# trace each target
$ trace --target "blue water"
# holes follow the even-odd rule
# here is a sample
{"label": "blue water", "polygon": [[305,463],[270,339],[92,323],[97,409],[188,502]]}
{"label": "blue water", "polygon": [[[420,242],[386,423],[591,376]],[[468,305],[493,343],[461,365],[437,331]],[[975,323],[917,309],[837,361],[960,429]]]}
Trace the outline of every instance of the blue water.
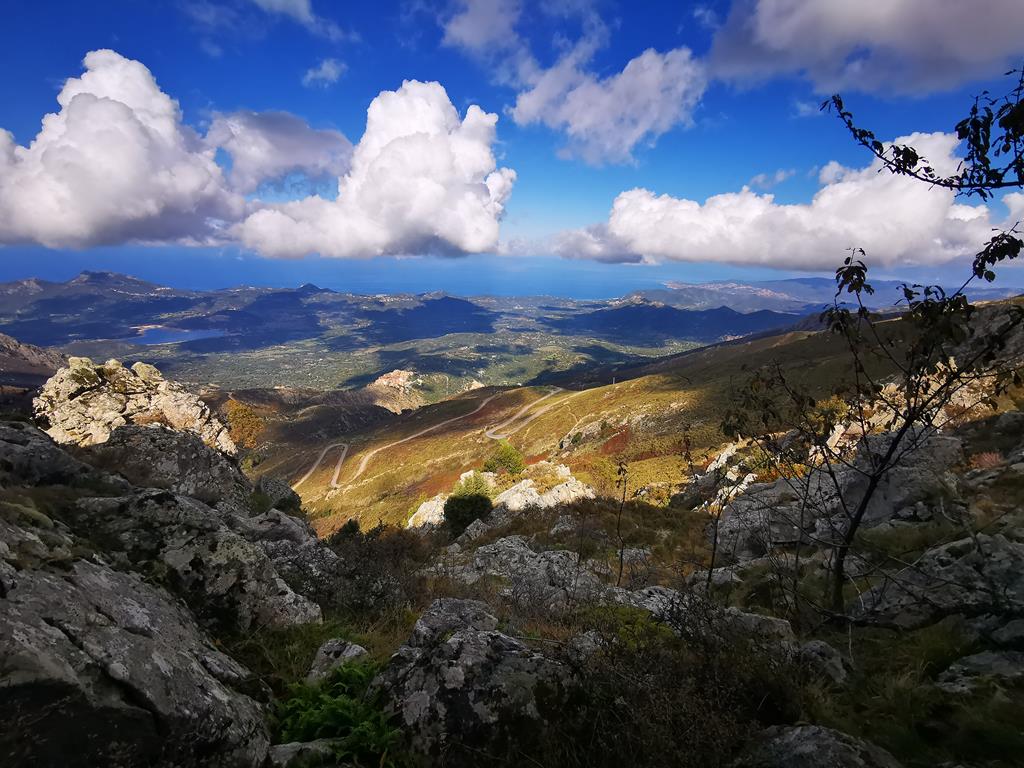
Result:
{"label": "blue water", "polygon": [[216,330],[187,330],[164,327],[147,329],[141,332],[138,336],[131,339],[132,342],[145,345],[172,344],[202,339],[223,337],[226,333]]}

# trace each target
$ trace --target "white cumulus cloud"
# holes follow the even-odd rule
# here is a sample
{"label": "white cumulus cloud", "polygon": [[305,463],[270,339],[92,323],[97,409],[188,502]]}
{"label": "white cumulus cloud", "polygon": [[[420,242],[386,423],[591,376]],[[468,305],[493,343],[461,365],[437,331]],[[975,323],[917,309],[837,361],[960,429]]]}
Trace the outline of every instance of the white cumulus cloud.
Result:
{"label": "white cumulus cloud", "polygon": [[979,78],[1001,75],[1009,65],[1018,65],[1024,52],[1024,1],[1011,0],[877,0],[868,3],[842,0],[736,0],[723,27],[717,32],[711,54],[711,69],[716,77],[755,81],[786,73],[799,73],[808,77],[819,91],[852,90],[910,93],[951,88]]}
{"label": "white cumulus cloud", "polygon": [[248,216],[234,231],[245,245],[267,256],[296,257],[311,253],[332,257],[353,258],[391,254],[483,252],[497,248],[499,223],[516,176],[509,168],[498,169],[492,149],[497,116],[472,105],[462,120],[441,84],[406,81],[399,90],[382,92],[369,106],[366,130],[353,154],[351,170],[339,180],[339,195],[334,201],[315,196],[262,209]]}
{"label": "white cumulus cloud", "polygon": [[564,56],[555,66],[540,73],[525,91],[519,93],[511,115],[519,125],[539,123],[564,131],[568,139],[567,151],[595,164],[630,161],[636,145],[651,142],[675,126],[691,124],[693,111],[707,87],[703,64],[695,59],[688,48],[682,47],[662,53],[651,48],[629,61],[621,72],[602,79],[585,69],[575,54]]}
{"label": "white cumulus cloud", "polygon": [[315,130],[303,120],[287,112],[256,112],[245,110],[232,113],[216,115],[206,136],[207,145],[224,149],[231,157],[230,182],[241,193],[252,193],[264,182],[280,180],[292,172],[300,172],[311,178],[336,177],[348,171],[352,153],[352,143],[337,130]]}
{"label": "white cumulus cloud", "polygon": [[478,54],[519,45],[520,41],[515,29],[522,9],[520,0],[457,0],[455,12],[446,18],[443,23],[443,44],[459,48]]}
{"label": "white cumulus cloud", "polygon": [[[584,229],[565,232],[556,238],[556,251],[565,257],[628,262],[653,261],[709,261],[783,268],[818,270],[835,266],[852,246],[864,248],[872,265],[934,265],[977,252],[990,235],[993,224],[987,206],[960,204],[952,192],[879,171],[878,160],[863,169],[850,169],[831,162],[819,173],[821,187],[808,204],[778,204],[772,194],[758,194],[745,186],[740,192],[715,195],[702,202],[662,195],[640,188],[621,193],[615,200],[607,222]],[[952,172],[958,163],[953,153],[958,142],[954,135],[937,133],[912,135],[895,141],[916,146],[939,172]]]}
{"label": "white cumulus cloud", "polygon": [[316,66],[307,70],[304,74],[302,80],[303,85],[307,87],[326,87],[337,82],[347,69],[347,66],[342,62],[333,58],[328,58],[323,60]]}
{"label": "white cumulus cloud", "polygon": [[0,129],[0,242],[37,242],[52,247],[79,247],[130,240],[207,240],[219,233],[221,222],[242,216],[244,200],[228,189],[213,152],[182,120],[178,103],[162,91],[146,66],[109,50],[97,50],[85,55],[83,76],[68,79],[57,97],[60,111],[44,116],[41,129],[28,146],[18,146],[10,134]]}

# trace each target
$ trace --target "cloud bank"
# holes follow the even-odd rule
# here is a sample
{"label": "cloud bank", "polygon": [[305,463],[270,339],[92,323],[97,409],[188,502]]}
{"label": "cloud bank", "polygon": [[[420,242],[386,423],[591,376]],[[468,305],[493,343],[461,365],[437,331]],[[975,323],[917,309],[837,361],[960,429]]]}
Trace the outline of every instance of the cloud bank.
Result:
{"label": "cloud bank", "polygon": [[346,172],[349,167],[353,148],[351,142],[337,130],[314,130],[303,120],[287,112],[256,112],[244,110],[233,113],[216,115],[206,136],[206,145],[229,152],[232,161],[229,178],[233,187],[244,194],[254,192],[264,182],[281,180],[289,174],[299,172],[311,178],[336,177]]}
{"label": "cloud bank", "polygon": [[179,104],[160,90],[148,68],[107,49],[90,52],[84,59],[85,74],[66,81],[57,98],[61,111],[44,116],[41,130],[28,147],[18,146],[10,133],[0,130],[0,242],[36,242],[51,247],[80,247],[136,240],[183,240],[201,242],[214,238],[224,221],[238,218],[244,211],[244,200],[230,189],[214,159],[215,149],[205,146],[192,129],[182,123]]}
{"label": "cloud bank", "polygon": [[[987,206],[959,204],[952,192],[879,171],[880,161],[863,168],[854,170],[830,162],[820,173],[821,187],[808,204],[778,204],[772,194],[759,194],[746,187],[738,192],[711,196],[702,203],[640,189],[623,192],[616,197],[607,222],[583,229],[565,232],[555,238],[555,251],[563,256],[611,262],[675,261],[714,262],[817,271],[835,266],[852,246],[865,249],[871,264],[886,266],[898,263],[909,265],[940,264],[978,251],[993,227]],[[956,168],[953,152],[958,142],[953,134],[914,134],[895,141],[915,145],[943,174]]]}
{"label": "cloud bank", "polygon": [[497,169],[492,149],[497,116],[472,105],[462,120],[440,84],[406,81],[399,90],[382,92],[369,106],[366,131],[354,151],[351,170],[339,180],[338,198],[333,201],[314,196],[256,211],[234,229],[243,244],[267,256],[296,257],[315,252],[324,256],[347,258],[431,252],[444,254],[489,251],[497,247],[499,222],[516,176],[510,168]]}
{"label": "cloud bank", "polygon": [[[398,91],[383,91],[369,106],[366,131],[356,148],[337,130],[316,130],[289,113],[241,111],[215,115],[205,137],[183,123],[178,103],[161,90],[146,66],[106,49],[87,54],[83,76],[67,80],[58,97],[60,112],[45,116],[39,133],[28,146],[18,146],[9,132],[0,130],[0,243],[37,243],[50,247],[80,248],[125,242],[211,244],[237,241],[266,256],[295,257],[313,253],[348,258],[429,252],[455,254],[496,249],[499,223],[516,176],[510,168],[498,169],[493,152],[497,116],[472,105],[462,119],[439,83],[406,82]],[[297,173],[311,179],[340,178],[337,200],[312,196],[281,205],[259,200],[260,185]],[[227,172],[217,163],[218,151],[230,157]]]}
{"label": "cloud bank", "polygon": [[1024,25],[1024,3],[1016,0],[888,0],[872,2],[846,2],[834,0],[735,0],[724,26],[716,33],[709,63],[715,77],[731,80],[761,81],[780,74],[803,74],[819,91],[854,90],[904,94],[948,89],[984,77],[994,76],[1020,63]]}

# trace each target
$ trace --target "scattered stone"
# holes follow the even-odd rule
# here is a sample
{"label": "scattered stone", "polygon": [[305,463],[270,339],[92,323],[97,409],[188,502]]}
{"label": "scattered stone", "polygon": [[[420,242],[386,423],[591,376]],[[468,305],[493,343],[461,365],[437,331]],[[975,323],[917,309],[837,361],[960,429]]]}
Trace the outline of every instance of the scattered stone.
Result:
{"label": "scattered stone", "polygon": [[811,640],[801,645],[797,654],[797,661],[811,671],[837,685],[842,685],[847,681],[849,673],[849,662],[840,652],[826,642],[819,640]]}
{"label": "scattered stone", "polygon": [[480,601],[451,598],[441,598],[435,600],[416,622],[407,644],[412,647],[426,647],[436,644],[447,634],[459,629],[470,629],[483,631],[496,629],[498,623],[496,618],[490,614],[488,606]]}
{"label": "scattered stone", "polygon": [[335,638],[327,641],[319,647],[306,678],[306,683],[315,683],[325,678],[336,669],[349,661],[363,656],[367,653],[366,649],[359,645],[340,638]]}
{"label": "scattered stone", "polygon": [[733,768],[901,768],[900,763],[886,751],[869,743],[834,730],[818,726],[804,726],[786,727],[780,726],[767,729],[758,742],[733,764]]}
{"label": "scattered stone", "polygon": [[1024,619],[1013,619],[997,630],[992,633],[992,639],[997,643],[1004,646],[1020,646],[1024,647]]}
{"label": "scattered stone", "polygon": [[336,750],[338,746],[338,740],[327,738],[307,742],[293,742],[275,745],[270,748],[269,763],[272,768],[314,768],[334,766],[339,766]]}

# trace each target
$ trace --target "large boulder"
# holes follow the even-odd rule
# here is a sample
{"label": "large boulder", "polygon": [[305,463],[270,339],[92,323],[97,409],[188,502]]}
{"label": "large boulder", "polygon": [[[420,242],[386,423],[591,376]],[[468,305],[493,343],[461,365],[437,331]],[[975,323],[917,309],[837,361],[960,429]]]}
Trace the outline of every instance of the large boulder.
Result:
{"label": "large boulder", "polygon": [[807,725],[792,727],[776,727],[768,729],[752,748],[734,762],[732,768],[901,768],[900,763],[888,752],[867,742],[828,728]]}
{"label": "large boulder", "polygon": [[407,523],[407,528],[416,528],[428,526],[441,526],[444,522],[444,506],[448,497],[444,494],[440,494],[420,504],[416,511],[410,518]]}
{"label": "large boulder", "polygon": [[82,499],[67,510],[64,518],[70,527],[126,566],[159,581],[184,599],[204,624],[227,631],[244,631],[257,626],[281,627],[321,621],[320,607],[292,590],[280,576],[263,547],[234,532],[228,524],[243,525],[246,520],[222,513],[194,499],[165,491],[147,490],[120,497]]}
{"label": "large boulder", "polygon": [[565,550],[536,551],[531,548],[526,537],[517,535],[505,537],[477,549],[447,569],[444,574],[466,584],[472,584],[485,577],[501,579],[507,584],[503,594],[514,601],[526,604],[539,604],[557,607],[575,599],[595,597],[604,591],[603,583],[580,562],[577,553]]}
{"label": "large boulder", "polygon": [[[832,540],[846,528],[848,518],[844,511],[857,508],[866,491],[867,481],[864,471],[874,457],[884,454],[893,438],[889,433],[862,438],[851,466],[836,464],[833,475],[823,469],[814,469],[802,478],[782,478],[774,482],[746,484],[742,492],[723,505],[717,529],[709,525],[709,535],[718,535],[720,552],[742,562],[758,558],[774,547],[804,543],[819,546]],[[929,506],[938,498],[950,498],[956,495],[956,481],[950,470],[962,460],[962,446],[959,438],[937,434],[920,435],[911,433],[906,439],[900,459],[883,478],[872,495],[862,520],[862,527],[869,528],[886,523],[897,517],[930,518]]]}
{"label": "large boulder", "polygon": [[161,425],[154,424],[146,426],[128,425],[114,429],[106,441],[92,446],[82,453],[87,460],[102,468],[120,474],[135,486],[165,489],[210,503],[228,501],[248,507],[253,491],[252,485],[231,458],[220,450],[211,448],[195,433],[173,431]]}
{"label": "large boulder", "polygon": [[77,485],[97,480],[97,470],[71,456],[59,447],[46,435],[31,425],[21,422],[0,422],[0,485],[6,486],[15,485],[35,486],[59,484],[64,485]]}
{"label": "large boulder", "polygon": [[430,628],[421,628],[396,652],[373,686],[382,692],[388,710],[398,717],[412,750],[450,766],[479,766],[481,754],[512,755],[529,750],[530,742],[542,734],[566,700],[572,684],[568,668],[533,651],[523,643],[494,629],[498,622],[481,602],[436,600],[420,621]]}
{"label": "large boulder", "polygon": [[[530,509],[547,509],[570,504],[583,499],[591,499],[595,497],[594,489],[569,474],[567,478],[565,473],[559,472],[560,483],[543,492],[538,491],[534,479],[528,478],[521,481],[494,497],[494,514],[500,516],[506,512],[515,513]],[[560,466],[555,469],[564,469],[568,472],[566,468]]]}
{"label": "large boulder", "polygon": [[102,765],[123,768],[144,765],[159,768],[213,766],[247,768],[263,764],[268,751],[269,737],[260,706],[242,691],[252,675],[214,647],[180,603],[138,575],[109,567],[99,555],[80,556],[89,546],[44,517],[20,514],[11,505],[0,511],[0,709],[4,714],[4,726],[0,731],[0,764],[14,768],[57,765],[75,768]]}
{"label": "large boulder", "polygon": [[129,369],[114,359],[100,366],[83,357],[73,357],[43,387],[34,402],[35,415],[45,426],[47,432],[57,443],[89,445],[105,442],[114,430],[125,425],[159,423],[176,430],[194,432],[207,445],[232,454],[237,451],[227,429],[206,404],[177,384],[165,379],[154,366],[138,362]]}
{"label": "large boulder", "polygon": [[913,629],[933,623],[949,615],[982,616],[1019,614],[1024,601],[1024,544],[1009,539],[1002,535],[977,534],[926,551],[913,566],[900,571],[873,588],[856,601],[850,608],[855,615],[875,623],[907,629]]}

